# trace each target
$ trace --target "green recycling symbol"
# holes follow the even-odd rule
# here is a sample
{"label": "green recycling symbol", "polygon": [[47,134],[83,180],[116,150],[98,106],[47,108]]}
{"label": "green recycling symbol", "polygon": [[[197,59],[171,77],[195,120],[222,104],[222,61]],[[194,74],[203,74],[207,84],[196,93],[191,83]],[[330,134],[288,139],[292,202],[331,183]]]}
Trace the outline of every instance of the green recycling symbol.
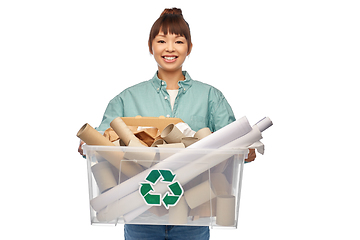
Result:
{"label": "green recycling symbol", "polygon": [[[139,191],[147,205],[158,206],[164,205],[167,210],[171,206],[175,206],[180,199],[183,193],[183,189],[178,181],[174,181],[176,174],[173,174],[171,170],[166,169],[164,170],[152,170],[147,176],[145,180],[148,182],[140,183]],[[162,183],[169,183],[167,186],[169,190],[165,193],[163,197],[158,193],[154,193],[154,189],[153,186],[157,184],[161,178]]]}

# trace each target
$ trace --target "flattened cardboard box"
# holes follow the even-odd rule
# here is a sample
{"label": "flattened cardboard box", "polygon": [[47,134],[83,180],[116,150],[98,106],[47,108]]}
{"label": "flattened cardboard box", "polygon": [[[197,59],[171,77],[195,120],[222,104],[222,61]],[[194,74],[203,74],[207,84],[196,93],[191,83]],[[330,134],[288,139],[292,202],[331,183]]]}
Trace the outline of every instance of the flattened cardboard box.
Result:
{"label": "flattened cardboard box", "polygon": [[128,126],[137,126],[150,127],[154,127],[158,128],[158,129],[161,133],[165,127],[172,123],[172,124],[176,124],[180,122],[184,122],[179,118],[170,118],[162,116],[158,117],[147,117],[138,116],[134,117],[121,117],[121,118],[125,123]]}

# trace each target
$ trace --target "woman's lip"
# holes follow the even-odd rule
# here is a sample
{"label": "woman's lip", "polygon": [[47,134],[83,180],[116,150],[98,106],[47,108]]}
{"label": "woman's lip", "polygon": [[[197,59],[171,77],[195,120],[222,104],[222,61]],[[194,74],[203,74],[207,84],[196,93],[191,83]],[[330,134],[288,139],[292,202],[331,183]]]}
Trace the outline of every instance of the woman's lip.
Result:
{"label": "woman's lip", "polygon": [[170,63],[175,62],[177,58],[177,56],[173,55],[166,55],[161,57],[163,58],[165,62]]}

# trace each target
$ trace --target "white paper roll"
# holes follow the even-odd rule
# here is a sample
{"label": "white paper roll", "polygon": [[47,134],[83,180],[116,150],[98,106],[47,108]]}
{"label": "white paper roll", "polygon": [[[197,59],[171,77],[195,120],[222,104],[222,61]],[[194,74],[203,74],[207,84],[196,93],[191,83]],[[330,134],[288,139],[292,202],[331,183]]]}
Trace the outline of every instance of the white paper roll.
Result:
{"label": "white paper roll", "polygon": [[105,161],[103,161],[98,163],[91,167],[95,180],[101,193],[102,193],[112,188],[117,185],[117,182],[112,172],[111,166],[109,162]]}

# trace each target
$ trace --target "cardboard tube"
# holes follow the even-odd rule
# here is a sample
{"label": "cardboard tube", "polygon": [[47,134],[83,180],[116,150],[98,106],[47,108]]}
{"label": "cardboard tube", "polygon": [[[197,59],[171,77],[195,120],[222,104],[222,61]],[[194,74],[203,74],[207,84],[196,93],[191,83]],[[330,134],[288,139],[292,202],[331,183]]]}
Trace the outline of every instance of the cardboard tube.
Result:
{"label": "cardboard tube", "polygon": [[155,140],[151,146],[152,147],[157,147],[159,145],[166,144],[164,140],[162,139],[157,139],[156,142]]}
{"label": "cardboard tube", "polygon": [[[160,144],[156,146],[159,148],[185,148],[185,145],[182,143],[172,143],[170,144]],[[173,152],[163,151],[160,150],[159,152],[160,160],[166,159],[171,156],[175,154]]]}
{"label": "cardboard tube", "polygon": [[[141,152],[140,150],[138,151],[131,151],[125,152],[124,157],[125,159],[130,160],[141,160],[136,162],[147,168],[149,168],[152,164],[156,154],[156,152]],[[143,145],[138,141],[136,141],[130,140],[128,147],[146,147]]]}
{"label": "cardboard tube", "polygon": [[185,145],[182,143],[172,143],[170,144],[160,144],[156,146],[159,148],[185,148]]}
{"label": "cardboard tube", "polygon": [[204,138],[212,133],[209,128],[205,127],[206,128],[203,128],[197,131],[194,136],[195,138],[202,139]]}
{"label": "cardboard tube", "polygon": [[[99,155],[106,159],[110,163],[118,169],[120,169],[120,162],[121,164],[121,172],[128,177],[132,177],[144,170],[141,166],[134,162],[126,161],[121,163],[122,158],[123,160],[124,153],[120,151],[97,151]],[[82,140],[88,145],[114,146],[116,146],[107,139],[100,133],[88,124],[84,124],[80,130],[78,131],[77,136]]]}
{"label": "cardboard tube", "polygon": [[225,175],[221,173],[211,173],[210,175],[211,185],[214,192],[217,196],[221,195],[225,195],[230,194],[230,187],[231,187]]}
{"label": "cardboard tube", "polygon": [[87,123],[83,125],[79,131],[78,130],[77,136],[87,144],[90,145],[95,145],[110,146],[114,146],[114,144],[106,138],[100,133],[92,127]]}
{"label": "cardboard tube", "polygon": [[176,206],[173,206],[169,208],[169,216],[168,214],[169,220],[169,224],[175,225],[180,224],[186,224],[187,222],[189,208],[183,196],[179,201]]}
{"label": "cardboard tube", "polygon": [[110,124],[110,125],[123,142],[128,146],[130,140],[140,142],[139,140],[133,133],[120,117],[116,117]]}
{"label": "cardboard tube", "polygon": [[180,143],[182,138],[186,136],[173,124],[170,124],[162,131],[161,136],[167,143]]}
{"label": "cardboard tube", "polygon": [[210,183],[208,180],[184,192],[184,196],[186,200],[186,201],[191,209],[195,208],[208,201],[216,197],[216,196],[212,189],[211,188]]}
{"label": "cardboard tube", "polygon": [[207,217],[211,217],[216,216],[216,198],[213,198],[212,200],[205,203],[195,208],[190,210],[189,215],[194,217],[194,219],[198,218]]}
{"label": "cardboard tube", "polygon": [[231,195],[222,195],[217,197],[216,218],[216,223],[217,225],[226,226],[233,226],[235,223],[235,196]]}
{"label": "cardboard tube", "polygon": [[112,188],[117,185],[117,182],[112,172],[111,166],[109,162],[105,161],[103,161],[98,163],[91,167],[95,180],[101,193],[102,193]]}
{"label": "cardboard tube", "polygon": [[[87,123],[82,126],[80,130],[78,131],[77,136],[78,137],[82,140],[88,145],[92,145],[111,146],[115,146],[114,144],[107,139],[100,133]],[[120,162],[123,157],[123,153],[121,152],[99,152],[99,154],[112,164],[114,166],[118,169],[120,168]]]}
{"label": "cardboard tube", "polygon": [[185,137],[181,139],[181,141],[185,146],[186,147],[187,147],[198,141],[200,139],[193,137]]}

